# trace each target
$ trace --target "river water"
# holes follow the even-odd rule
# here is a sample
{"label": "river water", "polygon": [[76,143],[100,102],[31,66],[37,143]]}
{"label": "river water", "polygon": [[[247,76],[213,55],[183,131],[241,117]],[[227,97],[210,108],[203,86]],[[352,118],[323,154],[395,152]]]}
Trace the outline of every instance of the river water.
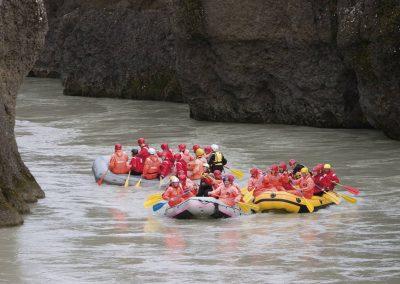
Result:
{"label": "river water", "polygon": [[[400,282],[400,216],[399,212],[400,188],[400,143],[388,139],[380,131],[362,130],[335,130],[287,126],[198,122],[188,118],[188,109],[186,105],[170,103],[73,97],[63,96],[60,82],[56,80],[28,78],[21,89],[17,105],[16,135],[20,151],[24,160],[48,196],[34,205],[23,226],[0,230],[0,281],[16,283],[127,282],[233,282],[283,283],[296,282],[312,283],[375,282]],[[245,170],[254,165],[264,167],[274,162],[294,157],[308,165],[328,161],[333,164],[344,183],[359,187],[363,191],[356,205],[345,203],[310,214],[260,214],[233,219],[204,221],[173,220],[155,216],[143,208],[143,200],[156,189],[138,189],[104,185],[100,187],[95,183],[91,173],[91,164],[96,156],[111,153],[116,141],[130,147],[142,136],[147,138],[150,144],[159,144],[166,141],[175,146],[181,142],[205,144],[218,143],[233,166]]]}

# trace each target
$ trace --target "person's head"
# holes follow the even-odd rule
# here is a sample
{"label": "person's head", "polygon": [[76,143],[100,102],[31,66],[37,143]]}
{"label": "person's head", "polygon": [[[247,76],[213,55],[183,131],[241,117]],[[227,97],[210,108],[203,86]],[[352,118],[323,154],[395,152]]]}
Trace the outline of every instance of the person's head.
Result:
{"label": "person's head", "polygon": [[214,151],[214,152],[219,150],[219,146],[216,144],[212,144],[211,147],[212,151]]}
{"label": "person's head", "polygon": [[114,146],[115,150],[115,152],[120,151],[122,151],[122,145],[120,144],[115,144],[115,148]]}
{"label": "person's head", "polygon": [[224,177],[223,180],[223,181],[226,187],[227,186],[232,185],[234,181],[234,176],[232,175],[228,175]]}
{"label": "person's head", "polygon": [[179,181],[180,182],[178,178],[176,176],[172,176],[170,179],[171,183],[171,186],[176,187],[180,186],[179,185]]}
{"label": "person's head", "polygon": [[309,169],[307,167],[303,167],[300,172],[301,172],[301,176],[305,177],[306,176],[309,174]]}
{"label": "person's head", "polygon": [[186,144],[180,144],[179,143],[178,148],[180,152],[184,152],[186,149]]}
{"label": "person's head", "polygon": [[165,151],[169,150],[169,147],[167,143],[163,143],[162,145],[161,143],[161,149]]}
{"label": "person's head", "polygon": [[138,145],[142,147],[143,146],[145,145],[145,139],[143,138],[139,138],[137,142],[138,142]]}
{"label": "person's head", "polygon": [[180,161],[182,156],[180,155],[182,154],[177,153],[175,155],[174,153],[174,158],[176,161]]}
{"label": "person's head", "polygon": [[313,172],[316,174],[320,174],[323,170],[324,168],[324,164],[318,164],[313,168]]}
{"label": "person's head", "polygon": [[251,177],[255,178],[256,177],[258,176],[260,171],[256,168],[252,168],[250,171]]}
{"label": "person's head", "polygon": [[279,172],[283,173],[283,172],[287,170],[287,166],[285,162],[281,161],[279,165]]}
{"label": "person's head", "polygon": [[278,165],[274,164],[270,166],[270,170],[271,174],[275,175],[276,174],[277,174],[279,170]]}
{"label": "person's head", "polygon": [[211,146],[205,146],[204,151],[205,151],[205,155],[206,153],[207,155],[211,153],[212,151],[212,150]]}
{"label": "person's head", "polygon": [[296,160],[292,159],[290,159],[289,162],[289,166],[293,169],[296,165]]}
{"label": "person's head", "polygon": [[301,178],[301,172],[297,172],[294,176],[295,179],[297,179]]}
{"label": "person's head", "polygon": [[157,151],[153,148],[149,148],[148,153],[151,155],[156,155],[157,153]]}
{"label": "person's head", "polygon": [[178,177],[180,182],[183,183],[186,181],[187,177],[184,173],[180,173]]}
{"label": "person's head", "polygon": [[199,148],[195,151],[196,157],[201,157],[205,154],[203,149]]}
{"label": "person's head", "polygon": [[324,172],[326,173],[330,172],[332,168],[330,164],[324,164],[323,169]]}
{"label": "person's head", "polygon": [[132,156],[136,156],[138,153],[139,152],[137,148],[134,148],[131,150]]}
{"label": "person's head", "polygon": [[215,179],[220,180],[222,179],[222,172],[219,170],[215,170],[213,174],[214,174]]}
{"label": "person's head", "polygon": [[197,144],[196,143],[193,147],[193,152],[196,153],[196,151],[201,147]]}

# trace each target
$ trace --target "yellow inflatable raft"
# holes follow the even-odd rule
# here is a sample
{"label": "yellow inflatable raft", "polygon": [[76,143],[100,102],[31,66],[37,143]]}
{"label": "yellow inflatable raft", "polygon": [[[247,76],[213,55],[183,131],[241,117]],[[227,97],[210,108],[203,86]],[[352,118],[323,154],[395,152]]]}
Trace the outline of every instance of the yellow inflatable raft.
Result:
{"label": "yellow inflatable raft", "polygon": [[[254,204],[258,205],[260,214],[261,213],[272,211],[292,213],[310,213],[305,203],[304,198],[299,197],[290,193],[282,191],[277,192],[273,192],[267,191],[258,196],[254,200]],[[324,208],[335,203],[325,197],[325,193],[321,196],[313,196],[309,201],[314,207],[314,211]]]}

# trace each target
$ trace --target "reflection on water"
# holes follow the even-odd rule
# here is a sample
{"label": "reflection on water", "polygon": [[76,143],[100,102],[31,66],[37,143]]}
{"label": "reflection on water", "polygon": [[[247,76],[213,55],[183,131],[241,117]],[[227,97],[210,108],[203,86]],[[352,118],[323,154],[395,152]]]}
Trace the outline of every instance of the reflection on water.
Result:
{"label": "reflection on water", "polygon": [[[0,230],[0,279],[11,282],[180,282],[269,282],[340,283],[347,282],[386,281],[400,279],[399,194],[400,175],[397,169],[400,159],[400,143],[387,139],[379,131],[359,130],[334,130],[274,125],[254,125],[198,122],[188,119],[188,106],[169,103],[69,97],[62,96],[60,82],[53,80],[27,79],[18,99],[16,129],[19,147],[24,159],[46,192],[47,197],[35,206],[22,227]],[[330,161],[336,168],[344,183],[360,187],[363,191],[356,205],[346,203],[311,214],[301,215],[263,214],[227,220],[172,220],[154,216],[142,207],[145,197],[158,189],[140,189],[111,186],[98,187],[91,174],[91,163],[97,155],[109,153],[116,142],[133,146],[138,136],[147,137],[151,144],[159,144],[166,141],[175,147],[181,142],[205,144],[218,143],[234,167],[245,170],[255,165],[264,167],[270,163],[294,157],[311,165],[319,162]]]}

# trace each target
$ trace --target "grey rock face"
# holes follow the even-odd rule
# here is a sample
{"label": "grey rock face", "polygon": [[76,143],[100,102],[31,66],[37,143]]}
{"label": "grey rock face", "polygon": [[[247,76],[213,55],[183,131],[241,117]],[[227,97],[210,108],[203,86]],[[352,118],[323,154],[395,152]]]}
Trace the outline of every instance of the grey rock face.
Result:
{"label": "grey rock face", "polygon": [[145,1],[132,0],[116,1],[48,1],[47,8],[49,15],[50,32],[47,36],[46,47],[30,75],[47,77],[62,76],[66,95],[78,95],[87,96],[166,100],[180,102],[182,98],[179,84],[176,78],[175,67],[175,42],[170,20],[172,12],[169,0]]}
{"label": "grey rock face", "polygon": [[38,0],[2,0],[0,6],[0,120],[0,227],[21,224],[23,220],[20,214],[30,212],[27,203],[34,202],[39,198],[44,197],[44,193],[22,161],[19,155],[14,135],[15,115],[15,107],[17,91],[25,76],[32,67],[37,57],[38,51],[42,47],[47,27],[46,13],[42,1]]}

